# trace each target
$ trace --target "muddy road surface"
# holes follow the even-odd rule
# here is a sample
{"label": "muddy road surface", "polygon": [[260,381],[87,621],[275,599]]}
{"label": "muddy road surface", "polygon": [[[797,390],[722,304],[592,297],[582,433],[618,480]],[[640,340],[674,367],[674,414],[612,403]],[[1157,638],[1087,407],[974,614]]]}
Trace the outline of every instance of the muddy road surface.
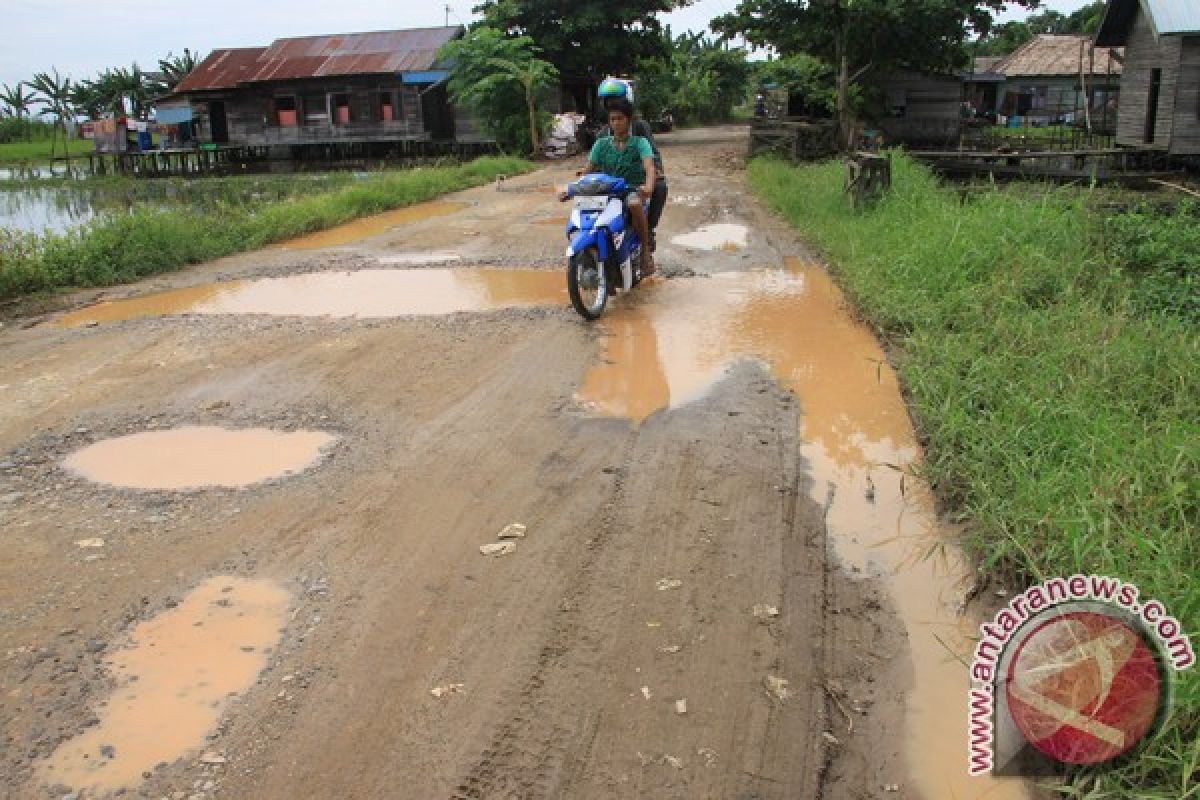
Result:
{"label": "muddy road surface", "polygon": [[4,322],[0,342],[0,795],[5,798],[918,798],[1023,796],[1014,787],[966,782],[962,728],[966,674],[945,648],[965,644],[970,626],[953,611],[968,588],[953,557],[918,559],[946,534],[909,466],[919,455],[895,379],[878,347],[802,243],[749,196],[740,173],[746,131],[728,127],[663,139],[672,196],[658,237],[661,274],[589,326],[568,309],[561,266],[565,212],[551,192],[578,164],[561,164],[402,212],[130,286],[75,295],[65,312]]}

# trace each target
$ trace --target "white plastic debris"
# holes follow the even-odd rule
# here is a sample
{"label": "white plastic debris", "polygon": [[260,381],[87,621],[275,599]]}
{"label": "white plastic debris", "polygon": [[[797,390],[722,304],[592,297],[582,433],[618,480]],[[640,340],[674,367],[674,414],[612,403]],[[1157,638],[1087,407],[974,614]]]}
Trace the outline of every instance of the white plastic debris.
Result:
{"label": "white plastic debris", "polygon": [[753,615],[762,622],[767,622],[778,617],[780,613],[778,608],[770,605],[760,603],[755,605],[753,609]]}
{"label": "white plastic debris", "polygon": [[680,588],[683,584],[681,580],[664,578],[658,581],[656,585],[658,591],[666,591]]}
{"label": "white plastic debris", "polygon": [[465,684],[461,683],[453,683],[442,686],[440,686],[430,690],[430,694],[439,699],[446,695],[460,693],[465,689]]}
{"label": "white plastic debris", "polygon": [[676,769],[682,770],[684,767],[684,763],[681,758],[665,754],[662,757],[662,763],[670,766]]}
{"label": "white plastic debris", "polygon": [[769,675],[764,678],[764,683],[769,696],[780,702],[784,702],[792,696],[793,692],[789,687],[789,681],[777,676]]}
{"label": "white plastic debris", "polygon": [[518,523],[510,523],[496,536],[500,540],[520,539],[526,537],[527,528],[524,524]]}
{"label": "white plastic debris", "polygon": [[492,543],[481,545],[479,549],[481,553],[486,556],[501,556],[513,553],[516,549],[516,543],[509,541]]}
{"label": "white plastic debris", "polygon": [[687,702],[686,698],[681,698],[675,701],[675,709],[676,713],[682,715],[687,713]]}
{"label": "white plastic debris", "polygon": [[662,646],[658,648],[658,652],[665,654],[675,654],[681,651],[682,647],[679,645],[671,645],[669,646]]}
{"label": "white plastic debris", "polygon": [[79,540],[74,543],[77,547],[82,549],[93,548],[100,548],[105,546],[105,540],[101,538],[89,538],[87,539]]}
{"label": "white plastic debris", "polygon": [[651,690],[646,686],[641,687],[641,692],[645,700],[649,700],[652,696]]}

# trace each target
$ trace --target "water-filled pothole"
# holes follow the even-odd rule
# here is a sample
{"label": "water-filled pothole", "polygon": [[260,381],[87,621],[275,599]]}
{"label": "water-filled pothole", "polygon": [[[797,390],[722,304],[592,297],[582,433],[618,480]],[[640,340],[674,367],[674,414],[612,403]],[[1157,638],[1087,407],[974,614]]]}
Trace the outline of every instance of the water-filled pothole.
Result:
{"label": "water-filled pothole", "polygon": [[384,318],[412,315],[439,315],[541,305],[564,305],[567,301],[565,281],[558,270],[510,269],[431,268],[427,269],[367,269],[349,272],[317,272],[251,281],[238,281],[194,287],[98,304],[60,317],[56,324],[67,327],[175,314],[263,314],[285,316]]}
{"label": "water-filled pothole", "polygon": [[672,237],[672,243],[684,247],[697,250],[722,250],[728,252],[736,251],[747,246],[748,240],[748,229],[745,225],[723,223],[704,226],[694,231]]}
{"label": "water-filled pothole", "polygon": [[822,268],[790,258],[783,270],[719,274],[705,280],[670,281],[645,288],[634,303],[614,310],[600,323],[609,334],[601,361],[588,372],[578,397],[596,413],[640,421],[659,410],[674,408],[703,396],[739,358],[762,361],[780,384],[795,392],[800,405],[804,458],[810,464],[813,502],[827,504],[830,538],[843,562],[882,580],[909,635],[915,684],[907,699],[908,757],[911,775],[923,797],[1025,798],[1023,783],[968,777],[965,746],[968,675],[955,656],[970,657],[972,629],[957,609],[970,573],[948,530],[940,525],[928,487],[908,472],[921,456],[897,379],[871,332],[848,314],[840,292]]}
{"label": "water-filled pothole", "polygon": [[325,248],[351,244],[384,233],[392,228],[455,213],[470,206],[466,203],[456,202],[429,202],[415,205],[363,218],[335,227],[298,237],[281,243],[278,248],[291,250]]}
{"label": "water-filled pothole", "polygon": [[192,591],[180,604],[139,625],[131,632],[129,646],[112,653],[105,661],[118,686],[97,713],[99,724],[60,745],[38,768],[39,779],[48,786],[61,785],[92,793],[111,793],[138,787],[145,773],[203,746],[207,735],[216,727],[230,697],[248,690],[266,665],[270,650],[278,643],[286,618],[290,594],[271,582],[216,576]]}
{"label": "water-filled pothole", "polygon": [[321,459],[323,450],[336,440],[331,434],[313,431],[283,432],[266,429],[230,429],[201,426],[188,426],[169,430],[144,432],[101,441],[77,451],[63,461],[64,467],[94,482],[125,488],[156,490],[175,490],[213,487],[236,488],[249,486],[272,478],[299,473],[314,466]]}

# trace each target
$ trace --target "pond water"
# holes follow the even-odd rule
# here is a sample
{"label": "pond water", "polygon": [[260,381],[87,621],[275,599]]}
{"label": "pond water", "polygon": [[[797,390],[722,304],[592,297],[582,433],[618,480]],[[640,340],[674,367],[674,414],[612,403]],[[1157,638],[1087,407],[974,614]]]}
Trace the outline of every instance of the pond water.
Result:
{"label": "pond water", "polygon": [[95,217],[98,212],[89,193],[65,188],[24,188],[9,190],[0,190],[0,228],[31,233],[60,232],[83,224]]}
{"label": "pond water", "polygon": [[185,180],[88,180],[16,183],[0,186],[0,228],[34,234],[59,233],[80,226],[101,215],[127,213],[136,209],[186,207],[205,211],[219,206],[252,209],[257,205],[349,184],[357,179],[351,174],[315,173],[310,175],[232,177]]}

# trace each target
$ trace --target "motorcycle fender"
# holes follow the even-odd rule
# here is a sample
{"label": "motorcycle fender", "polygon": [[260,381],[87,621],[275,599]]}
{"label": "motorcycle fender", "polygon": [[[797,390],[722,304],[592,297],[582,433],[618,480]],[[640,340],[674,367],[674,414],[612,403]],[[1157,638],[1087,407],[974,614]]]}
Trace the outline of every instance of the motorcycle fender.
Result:
{"label": "motorcycle fender", "polygon": [[566,257],[569,259],[591,246],[595,246],[599,242],[601,249],[603,258],[604,242],[604,237],[598,235],[597,229],[593,229],[579,232],[572,239],[566,251]]}

